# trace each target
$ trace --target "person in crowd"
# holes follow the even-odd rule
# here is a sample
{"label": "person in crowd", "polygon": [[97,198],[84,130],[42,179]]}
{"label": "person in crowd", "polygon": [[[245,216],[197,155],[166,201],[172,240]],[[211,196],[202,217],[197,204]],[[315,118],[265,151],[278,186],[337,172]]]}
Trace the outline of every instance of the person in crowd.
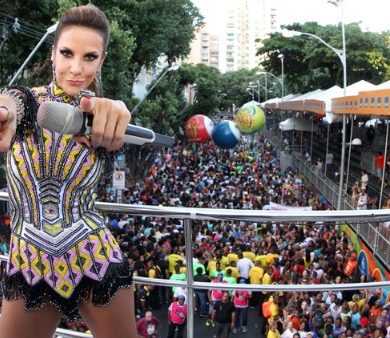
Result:
{"label": "person in crowd", "polygon": [[238,255],[239,260],[238,260],[237,264],[237,268],[240,274],[240,280],[244,280],[246,282],[244,283],[249,283],[249,272],[254,265],[253,261],[248,258],[244,257],[242,252],[240,251]]}
{"label": "person in crowd", "polygon": [[271,321],[269,324],[268,332],[266,337],[269,338],[280,338],[281,336],[281,335],[277,327],[277,322],[275,321]]}
{"label": "person in crowd", "polygon": [[[181,267],[179,264],[176,264],[174,268],[174,272],[170,277],[169,279],[173,281],[186,281],[186,277],[187,278],[185,273],[181,273],[180,271]],[[175,293],[176,287],[172,287],[172,292]]]}
{"label": "person in crowd", "polygon": [[334,170],[333,165],[334,156],[332,152],[328,152],[326,155],[325,161],[326,167],[326,172],[327,176],[332,177],[333,177],[334,174],[333,171]]}
{"label": "person in crowd", "polygon": [[158,338],[159,321],[157,317],[155,317],[151,311],[147,311],[144,317],[140,318],[136,323],[137,330],[138,334],[138,338]]}
{"label": "person in crowd", "polygon": [[360,194],[358,196],[356,209],[359,210],[366,210],[368,205],[369,198],[365,187],[362,187],[361,190]]}
{"label": "person in crowd", "polygon": [[362,168],[360,182],[362,191],[363,189],[367,189],[367,187],[369,183],[369,178],[367,170],[363,169]]}
{"label": "person in crowd", "polygon": [[294,333],[296,333],[296,331],[293,327],[293,324],[291,320],[288,320],[285,326],[285,330],[283,332],[281,336],[283,338],[293,338]]}
{"label": "person in crowd", "polygon": [[[262,261],[259,260],[255,261],[255,265],[250,269],[249,274],[249,278],[250,284],[262,284],[262,279],[264,274],[264,270],[261,266],[261,262]],[[250,301],[251,306],[254,307],[258,306],[260,299],[260,292],[256,291],[254,293],[253,291]]]}
{"label": "person in crowd", "polygon": [[[218,301],[221,301],[223,296],[224,290],[216,289],[210,289],[208,292],[208,296],[209,302],[212,306],[213,305]],[[211,281],[211,283],[228,283],[224,280],[223,279],[223,274],[221,273],[219,273],[216,278]]]}
{"label": "person in crowd", "polygon": [[186,322],[187,314],[188,309],[184,299],[186,299],[184,295],[179,295],[177,301],[173,301],[170,305],[168,311],[168,322],[169,324],[168,329],[168,333],[167,338],[174,338],[176,335],[176,338],[183,338],[183,334]]}
{"label": "person in crowd", "polygon": [[[161,305],[160,292],[160,287],[157,285],[149,285],[148,287],[150,291],[151,307],[154,311],[160,309]],[[146,264],[147,274],[149,278],[161,278],[162,274],[161,270],[159,266],[154,264],[153,258],[149,258]]]}
{"label": "person in crowd", "polygon": [[385,167],[385,158],[382,151],[379,151],[376,155],[374,161],[375,162],[376,176],[380,179],[382,179]]}
{"label": "person in crowd", "polygon": [[[136,329],[132,283],[132,273],[127,260],[105,223],[104,217],[97,213],[94,206],[99,179],[110,173],[110,167],[113,162],[113,151],[121,148],[124,142],[124,135],[131,116],[123,102],[101,97],[100,75],[104,60],[108,58],[109,24],[105,14],[92,4],[70,8],[61,16],[56,31],[51,55],[53,78],[50,84],[32,89],[16,85],[0,88],[0,151],[7,152],[7,172],[12,213],[10,226],[12,230],[8,268],[3,283],[3,297],[0,330],[2,338],[15,337],[52,337],[63,313],[68,318],[76,318],[80,314],[95,337],[134,337]],[[51,101],[80,107],[85,113],[93,117],[91,136],[79,136],[61,135],[37,126],[37,111],[44,101]],[[50,191],[49,195],[43,196],[44,191]]]}
{"label": "person in crowd", "polygon": [[234,327],[235,319],[235,307],[233,303],[230,299],[229,293],[225,291],[222,296],[221,300],[218,300],[213,306],[211,318],[212,326],[216,328],[216,338],[229,338],[232,331]]}
{"label": "person in crowd", "polygon": [[[198,312],[200,317],[202,318],[204,317],[208,317],[209,313],[208,312],[209,308],[208,303],[208,297],[207,290],[205,289],[196,289],[195,292],[197,307]],[[194,277],[194,281],[197,282],[210,282],[209,278],[204,274],[203,273],[203,269],[199,266],[196,271],[197,274]]]}
{"label": "person in crowd", "polygon": [[375,137],[375,135],[376,133],[374,128],[371,124],[367,129],[366,134],[368,143],[371,144],[372,144],[373,141]]}
{"label": "person in crowd", "polygon": [[[336,230],[337,224],[326,220],[317,223],[307,222],[293,224],[289,222],[248,222],[213,220],[193,220],[193,248],[194,266],[200,263],[209,272],[216,269],[217,262],[221,263],[216,273],[224,272],[221,279],[227,281],[231,270],[231,277],[237,277],[239,272],[236,266],[240,254],[254,262],[259,261],[264,273],[261,279],[262,284],[282,283],[286,285],[297,283],[310,283],[338,284],[352,281],[365,282],[372,277],[357,278],[358,267],[351,269],[350,278],[345,275],[347,263],[355,248],[345,231]],[[271,145],[267,142],[249,150],[242,144],[233,151],[222,150],[209,145],[198,145],[196,154],[188,145],[180,143],[169,151],[168,162],[155,167],[152,174],[158,190],[146,191],[163,205],[169,205],[171,199],[180,206],[190,207],[243,208],[249,200],[253,209],[261,209],[271,201],[263,196],[272,196],[273,202],[289,206],[310,206],[320,211],[330,207],[306,181],[292,168],[281,171]],[[341,316],[341,301],[351,302],[354,291],[327,291],[325,287],[323,292],[313,294],[306,292],[260,292],[259,302],[249,304],[257,307],[259,316],[254,323],[248,316],[248,333],[255,331],[265,336],[272,319],[276,322],[277,330],[283,333],[289,315],[295,330],[304,337],[333,336],[333,326],[337,317]],[[130,223],[112,230],[120,246],[124,248],[131,264],[140,276],[146,273],[148,259],[153,257],[155,262],[162,261],[169,265],[165,258],[175,251],[184,262],[184,233],[176,229],[177,223],[173,220],[160,217],[144,218],[136,215]],[[147,204],[152,202],[140,200],[139,194],[150,185],[130,188],[133,203]],[[352,330],[352,313],[341,325],[347,329],[340,335],[349,336],[359,333],[360,328]],[[372,289],[368,297],[362,296],[370,307],[379,299],[379,310],[383,307],[380,301],[382,295]],[[278,319],[278,309],[289,308],[288,315],[282,322]],[[360,318],[369,318],[369,311],[359,307]],[[256,283],[251,273],[256,266],[249,270],[249,284]],[[202,166],[196,165],[195,158],[202,161]],[[272,304],[268,301],[271,294],[273,298]],[[263,309],[262,305],[268,303],[268,308]],[[198,300],[195,307],[200,310]],[[156,238],[154,229],[159,230]],[[222,293],[223,287],[216,291]],[[177,294],[187,295],[184,291]]]}
{"label": "person in crowd", "polygon": [[[233,295],[233,303],[235,307],[235,320],[234,324],[233,333],[237,333],[241,329],[242,333],[245,333],[249,330],[247,329],[248,323],[248,317],[249,301],[251,297],[251,292],[247,290],[234,290]],[[245,280],[241,279],[240,284],[245,284]]]}

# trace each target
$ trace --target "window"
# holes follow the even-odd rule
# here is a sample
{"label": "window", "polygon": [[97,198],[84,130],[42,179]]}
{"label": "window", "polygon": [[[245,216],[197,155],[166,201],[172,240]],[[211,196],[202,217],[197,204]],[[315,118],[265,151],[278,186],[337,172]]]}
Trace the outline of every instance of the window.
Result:
{"label": "window", "polygon": [[377,97],[377,107],[380,108],[381,108],[382,104],[382,98],[381,97]]}

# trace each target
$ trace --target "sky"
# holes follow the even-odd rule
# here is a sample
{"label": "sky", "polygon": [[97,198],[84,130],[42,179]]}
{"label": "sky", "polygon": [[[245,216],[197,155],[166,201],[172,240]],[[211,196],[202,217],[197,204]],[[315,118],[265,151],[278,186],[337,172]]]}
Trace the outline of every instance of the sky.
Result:
{"label": "sky", "polygon": [[[331,24],[338,24],[341,20],[341,10],[325,0],[271,0],[271,6],[277,9],[277,17],[279,24],[287,24],[296,22],[303,23],[309,21],[315,21],[322,25]],[[361,22],[360,28],[364,31],[380,32],[390,30],[390,0],[344,0],[344,21],[346,24],[352,22]],[[192,0],[200,9],[202,14],[210,24],[211,30],[217,31],[220,21],[223,16],[225,0]]]}

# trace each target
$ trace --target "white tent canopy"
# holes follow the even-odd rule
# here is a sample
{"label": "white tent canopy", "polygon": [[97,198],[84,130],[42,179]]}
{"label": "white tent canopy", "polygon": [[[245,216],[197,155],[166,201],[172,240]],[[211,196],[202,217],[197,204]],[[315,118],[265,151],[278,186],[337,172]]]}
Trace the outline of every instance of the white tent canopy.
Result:
{"label": "white tent canopy", "polygon": [[387,81],[376,86],[376,89],[390,89],[390,80]]}
{"label": "white tent canopy", "polygon": [[[279,123],[279,129],[283,131],[293,130],[302,131],[312,131],[312,123],[306,119],[299,117],[291,117],[293,118],[286,119],[286,120]],[[315,131],[316,127],[313,127],[314,131]]]}
{"label": "white tent canopy", "polygon": [[373,90],[377,88],[377,86],[369,82],[364,80],[360,80],[360,81],[354,83],[346,87],[346,96],[352,96],[357,95],[360,93],[358,92],[364,91]]}

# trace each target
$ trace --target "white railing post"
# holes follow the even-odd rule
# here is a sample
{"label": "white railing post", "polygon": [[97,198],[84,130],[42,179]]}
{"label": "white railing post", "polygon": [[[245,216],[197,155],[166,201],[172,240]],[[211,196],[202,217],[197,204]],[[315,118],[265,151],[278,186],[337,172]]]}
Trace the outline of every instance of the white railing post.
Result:
{"label": "white railing post", "polygon": [[193,297],[194,293],[193,286],[193,262],[192,239],[192,223],[191,219],[185,219],[184,222],[185,249],[186,255],[187,279],[187,304],[188,308],[187,315],[187,338],[193,338],[194,320],[194,313],[193,308],[194,310],[193,302],[194,304]]}

